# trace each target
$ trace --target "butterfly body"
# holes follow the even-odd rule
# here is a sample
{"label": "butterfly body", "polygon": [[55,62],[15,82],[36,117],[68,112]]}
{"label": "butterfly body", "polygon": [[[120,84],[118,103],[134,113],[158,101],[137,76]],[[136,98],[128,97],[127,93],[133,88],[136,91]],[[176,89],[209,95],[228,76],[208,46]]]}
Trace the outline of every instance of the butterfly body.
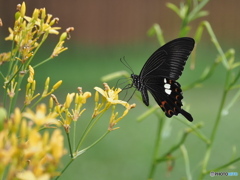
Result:
{"label": "butterfly body", "polygon": [[193,121],[192,115],[181,108],[182,104],[181,100],[183,99],[182,93],[181,86],[176,80],[181,76],[185,64],[188,57],[193,49],[194,45],[194,40],[191,38],[185,37],[173,40],[169,42],[155,51],[146,62],[141,71],[139,75],[133,74],[131,76],[133,83],[132,85],[139,91],[141,92],[143,102],[147,107],[149,104],[149,99],[148,92],[150,92],[167,117],[171,117],[180,113],[184,116],[190,121]]}

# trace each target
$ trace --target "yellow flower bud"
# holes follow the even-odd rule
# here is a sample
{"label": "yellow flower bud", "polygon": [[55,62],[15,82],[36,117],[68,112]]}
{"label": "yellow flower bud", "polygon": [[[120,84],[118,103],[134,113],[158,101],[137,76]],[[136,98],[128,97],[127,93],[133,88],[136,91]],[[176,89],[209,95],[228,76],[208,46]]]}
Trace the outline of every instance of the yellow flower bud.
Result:
{"label": "yellow flower bud", "polygon": [[10,139],[11,143],[12,148],[13,147],[17,147],[18,141],[19,140],[18,137],[17,138],[15,133],[13,133],[10,138],[11,140]]}
{"label": "yellow flower bud", "polygon": [[75,93],[71,93],[70,95],[68,92],[64,106],[66,109],[69,108],[72,102],[73,98],[75,95]]}
{"label": "yellow flower bud", "polygon": [[21,13],[20,12],[16,12],[15,15],[15,20],[18,20],[21,15]]}
{"label": "yellow flower bud", "polygon": [[99,100],[99,94],[97,90],[95,93],[95,102],[98,102]]}
{"label": "yellow flower bud", "polygon": [[59,81],[54,85],[52,89],[56,90],[56,88],[57,90],[62,83],[62,80]]}
{"label": "yellow flower bud", "polygon": [[48,76],[45,82],[45,86],[49,86],[50,78]]}
{"label": "yellow flower bud", "polygon": [[24,17],[26,12],[26,5],[24,1],[21,6],[20,12],[22,17]]}
{"label": "yellow flower bud", "polygon": [[43,90],[42,97],[48,96],[47,95],[49,87],[50,79],[49,77],[48,77],[45,82],[44,91]]}
{"label": "yellow flower bud", "polygon": [[36,81],[34,80],[32,84],[32,91],[35,91],[36,87]]}
{"label": "yellow flower bud", "polygon": [[45,131],[43,135],[43,144],[47,146],[48,146],[49,140],[49,132],[47,131]]}
{"label": "yellow flower bud", "polygon": [[50,97],[49,102],[49,109],[52,109],[53,107],[53,99],[54,98]]}
{"label": "yellow flower bud", "polygon": [[47,14],[47,18],[46,23],[49,24],[52,17],[52,14]]}
{"label": "yellow flower bud", "polygon": [[78,104],[78,101],[80,97],[79,94],[76,93],[75,100],[75,104]]}
{"label": "yellow flower bud", "polygon": [[26,88],[26,93],[28,94],[29,91],[28,90],[30,89],[31,85],[31,83],[27,83]]}
{"label": "yellow flower bud", "polygon": [[45,8],[41,8],[40,10],[41,14],[41,19],[45,19],[46,15],[46,9]]}
{"label": "yellow flower bud", "polygon": [[36,20],[38,19],[40,11],[38,11],[40,10],[35,8],[33,12],[32,18]]}
{"label": "yellow flower bud", "polygon": [[33,83],[34,77],[34,70],[30,64],[29,66],[29,76],[28,81],[29,83]]}
{"label": "yellow flower bud", "polygon": [[50,26],[54,26],[53,25],[58,23],[59,22],[59,18],[55,18],[52,20],[51,21],[49,24]]}
{"label": "yellow flower bud", "polygon": [[67,33],[65,32],[63,33],[62,33],[59,39],[59,41],[64,41],[67,37]]}
{"label": "yellow flower bud", "polygon": [[24,120],[22,120],[21,125],[20,131],[21,129],[20,133],[21,139],[25,139],[25,138],[27,134],[27,122],[24,118]]}

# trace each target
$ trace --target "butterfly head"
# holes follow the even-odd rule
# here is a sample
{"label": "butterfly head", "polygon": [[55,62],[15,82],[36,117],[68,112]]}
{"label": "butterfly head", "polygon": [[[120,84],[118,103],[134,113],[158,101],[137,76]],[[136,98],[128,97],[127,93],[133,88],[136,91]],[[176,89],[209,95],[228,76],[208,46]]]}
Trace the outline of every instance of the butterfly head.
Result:
{"label": "butterfly head", "polygon": [[138,89],[141,87],[140,83],[139,76],[135,74],[131,74],[132,82],[133,86]]}

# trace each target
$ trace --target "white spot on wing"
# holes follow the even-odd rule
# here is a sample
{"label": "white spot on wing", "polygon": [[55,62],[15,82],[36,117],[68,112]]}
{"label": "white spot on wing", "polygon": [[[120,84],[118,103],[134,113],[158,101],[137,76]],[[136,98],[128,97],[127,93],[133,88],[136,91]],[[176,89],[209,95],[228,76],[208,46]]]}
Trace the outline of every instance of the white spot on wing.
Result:
{"label": "white spot on wing", "polygon": [[168,89],[165,89],[165,92],[169,95],[170,95],[172,91]]}
{"label": "white spot on wing", "polygon": [[164,79],[164,83],[167,83],[167,81],[165,77]]}
{"label": "white spot on wing", "polygon": [[169,89],[170,89],[171,85],[169,84],[164,84],[164,88]]}

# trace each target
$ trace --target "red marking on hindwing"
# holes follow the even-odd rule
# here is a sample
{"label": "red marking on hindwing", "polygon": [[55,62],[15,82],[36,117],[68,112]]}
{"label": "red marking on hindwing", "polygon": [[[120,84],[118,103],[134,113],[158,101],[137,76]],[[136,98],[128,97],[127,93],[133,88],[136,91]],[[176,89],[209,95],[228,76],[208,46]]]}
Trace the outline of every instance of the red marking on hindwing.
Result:
{"label": "red marking on hindwing", "polygon": [[172,110],[168,110],[167,113],[172,116],[174,112]]}

